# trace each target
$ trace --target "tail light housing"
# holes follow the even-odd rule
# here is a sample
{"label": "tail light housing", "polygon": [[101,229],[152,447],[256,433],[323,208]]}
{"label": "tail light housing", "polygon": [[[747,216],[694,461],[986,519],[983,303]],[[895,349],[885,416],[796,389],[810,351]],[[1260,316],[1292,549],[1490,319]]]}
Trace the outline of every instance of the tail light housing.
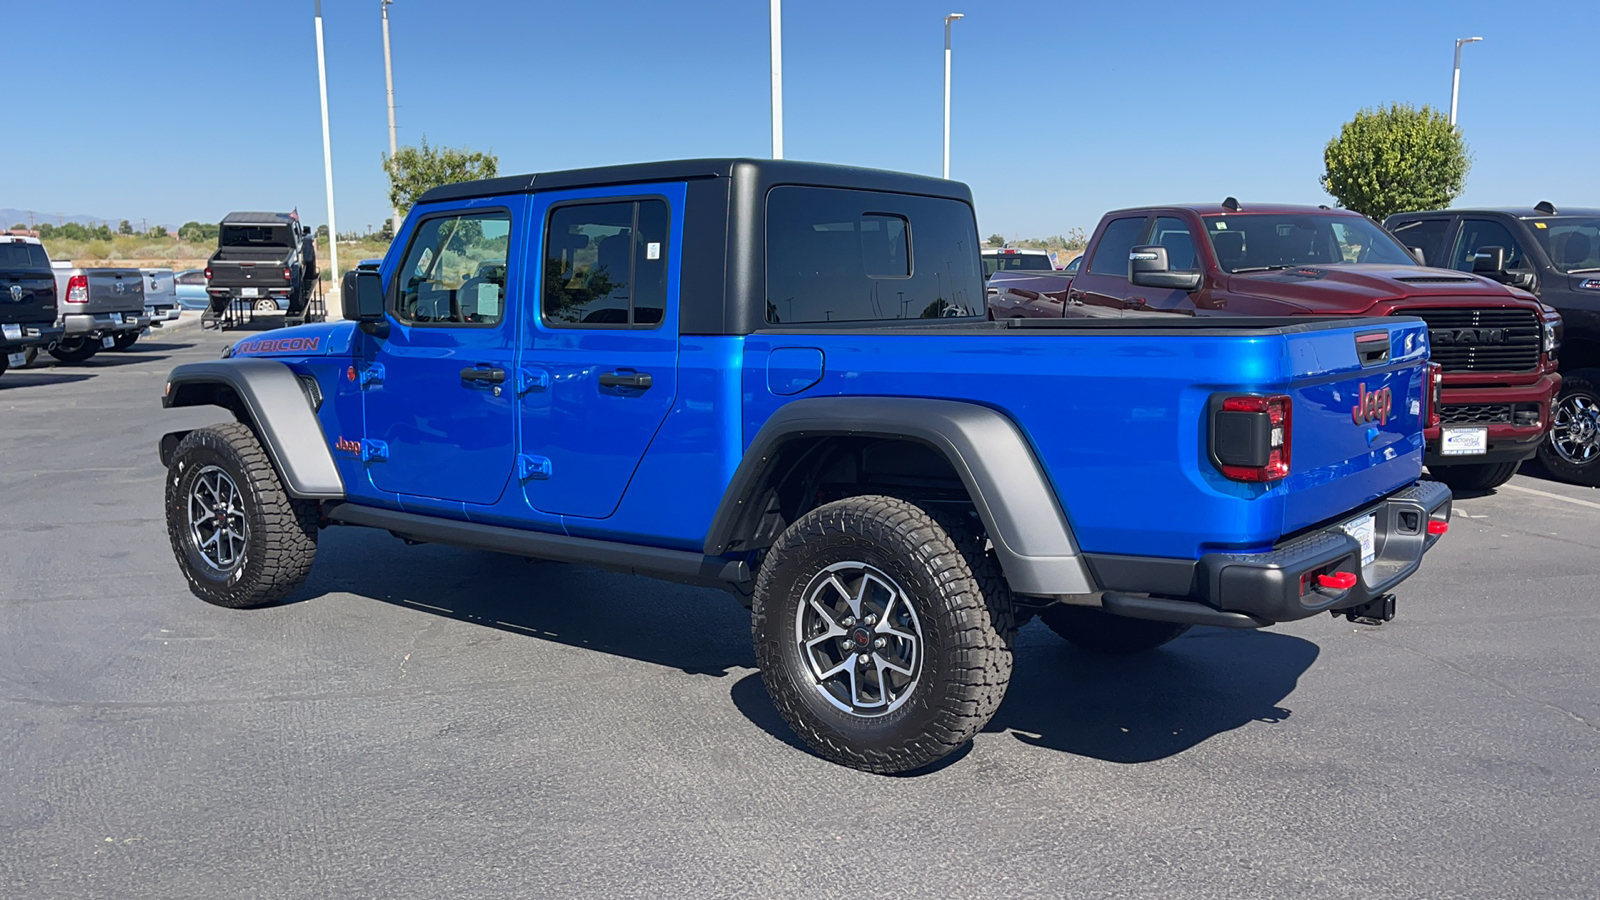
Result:
{"label": "tail light housing", "polygon": [[211,281],[213,276],[213,270],[209,267],[204,268],[204,276],[207,282]]}
{"label": "tail light housing", "polygon": [[283,267],[282,274],[283,279],[286,283],[292,281],[292,273],[290,267]]}
{"label": "tail light housing", "polygon": [[1292,398],[1282,394],[1217,394],[1211,398],[1210,456],[1224,477],[1239,482],[1266,483],[1281,480],[1289,475],[1292,446]]}
{"label": "tail light housing", "polygon": [[1429,363],[1426,372],[1426,383],[1424,389],[1422,421],[1424,428],[1434,428],[1441,425],[1442,365],[1438,363]]}
{"label": "tail light housing", "polygon": [[88,299],[88,278],[86,274],[70,275],[67,285],[65,302],[75,304],[85,304]]}

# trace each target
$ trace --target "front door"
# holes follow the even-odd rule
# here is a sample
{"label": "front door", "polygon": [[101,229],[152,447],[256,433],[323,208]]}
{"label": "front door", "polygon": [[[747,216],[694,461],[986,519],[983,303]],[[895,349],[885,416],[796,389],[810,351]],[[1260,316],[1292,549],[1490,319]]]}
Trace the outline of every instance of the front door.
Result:
{"label": "front door", "polygon": [[543,220],[541,263],[536,299],[528,308],[537,312],[528,326],[520,412],[522,456],[519,472],[528,504],[542,512],[600,520],[615,512],[639,464],[672,407],[677,394],[678,291],[684,186],[679,184],[535,195],[532,216]]}
{"label": "front door", "polygon": [[514,466],[515,326],[520,271],[515,249],[519,235],[509,206],[521,207],[527,198],[473,201],[469,208],[422,216],[413,229],[399,268],[386,274],[389,332],[385,338],[370,338],[363,370],[367,442],[363,448],[370,479],[378,490],[445,501],[491,504],[502,495]]}
{"label": "front door", "polygon": [[1120,318],[1130,309],[1140,309],[1146,304],[1145,289],[1131,285],[1128,278],[1129,253],[1145,230],[1147,218],[1144,214],[1135,214],[1106,222],[1094,244],[1093,255],[1072,281],[1065,316]]}

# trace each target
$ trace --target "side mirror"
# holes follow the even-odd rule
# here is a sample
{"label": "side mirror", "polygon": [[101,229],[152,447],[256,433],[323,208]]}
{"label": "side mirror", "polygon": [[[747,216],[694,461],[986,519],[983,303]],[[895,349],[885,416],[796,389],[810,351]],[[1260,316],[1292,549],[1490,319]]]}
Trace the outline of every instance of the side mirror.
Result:
{"label": "side mirror", "polygon": [[1474,255],[1472,271],[1476,274],[1491,275],[1505,271],[1506,255],[1505,248],[1497,246],[1484,246],[1479,248]]}
{"label": "side mirror", "polygon": [[1413,258],[1417,261],[1419,265],[1428,265],[1424,249],[1422,247],[1411,246],[1406,248]]}
{"label": "side mirror", "polygon": [[1167,248],[1159,245],[1134,246],[1129,253],[1129,281],[1138,286],[1179,290],[1190,292],[1200,289],[1202,278],[1200,271],[1187,270],[1171,271]]}
{"label": "side mirror", "polygon": [[358,269],[346,272],[341,281],[341,302],[344,319],[361,322],[361,330],[380,338],[386,336],[388,323],[384,313],[384,300],[381,277],[377,271]]}

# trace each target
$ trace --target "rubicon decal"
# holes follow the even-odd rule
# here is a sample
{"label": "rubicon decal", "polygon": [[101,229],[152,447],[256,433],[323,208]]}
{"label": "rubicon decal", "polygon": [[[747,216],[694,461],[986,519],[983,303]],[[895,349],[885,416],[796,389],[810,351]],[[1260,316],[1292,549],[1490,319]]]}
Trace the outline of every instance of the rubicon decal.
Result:
{"label": "rubicon decal", "polygon": [[320,337],[296,337],[298,338],[264,339],[243,342],[235,347],[234,355],[257,353],[292,352],[316,352],[320,345]]}
{"label": "rubicon decal", "polygon": [[1359,387],[1358,402],[1352,409],[1352,421],[1358,425],[1376,420],[1381,425],[1386,424],[1387,419],[1392,410],[1392,390],[1386,386],[1374,391],[1369,391],[1363,382]]}

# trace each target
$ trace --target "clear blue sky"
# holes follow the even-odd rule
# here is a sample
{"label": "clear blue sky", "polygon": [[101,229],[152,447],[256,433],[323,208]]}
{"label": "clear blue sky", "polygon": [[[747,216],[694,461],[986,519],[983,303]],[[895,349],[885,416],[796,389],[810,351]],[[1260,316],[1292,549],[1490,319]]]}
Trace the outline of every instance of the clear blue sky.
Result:
{"label": "clear blue sky", "polygon": [[[1600,117],[1596,111],[1594,37],[1600,33],[1600,3],[1529,2],[1145,3],[938,0],[788,0],[783,11],[787,157],[938,174],[940,163],[943,13],[967,13],[955,26],[952,176],[973,185],[983,232],[1035,237],[1093,225],[1107,208],[1162,201],[1240,199],[1328,203],[1317,183],[1325,141],[1359,108],[1398,101],[1447,107],[1453,39],[1477,34],[1487,41],[1465,48],[1459,121],[1476,159],[1460,204],[1600,204]],[[307,222],[326,221],[311,1],[242,2],[207,0],[0,0],[0,32],[11,49],[6,136],[0,143],[0,206],[177,224],[190,219],[215,221],[230,210],[298,207]],[[769,154],[767,0],[527,2],[396,0],[391,18],[400,139],[494,150],[505,174],[652,159]],[[387,215],[380,156],[387,148],[379,0],[326,0],[324,5],[339,230],[363,230]]]}

